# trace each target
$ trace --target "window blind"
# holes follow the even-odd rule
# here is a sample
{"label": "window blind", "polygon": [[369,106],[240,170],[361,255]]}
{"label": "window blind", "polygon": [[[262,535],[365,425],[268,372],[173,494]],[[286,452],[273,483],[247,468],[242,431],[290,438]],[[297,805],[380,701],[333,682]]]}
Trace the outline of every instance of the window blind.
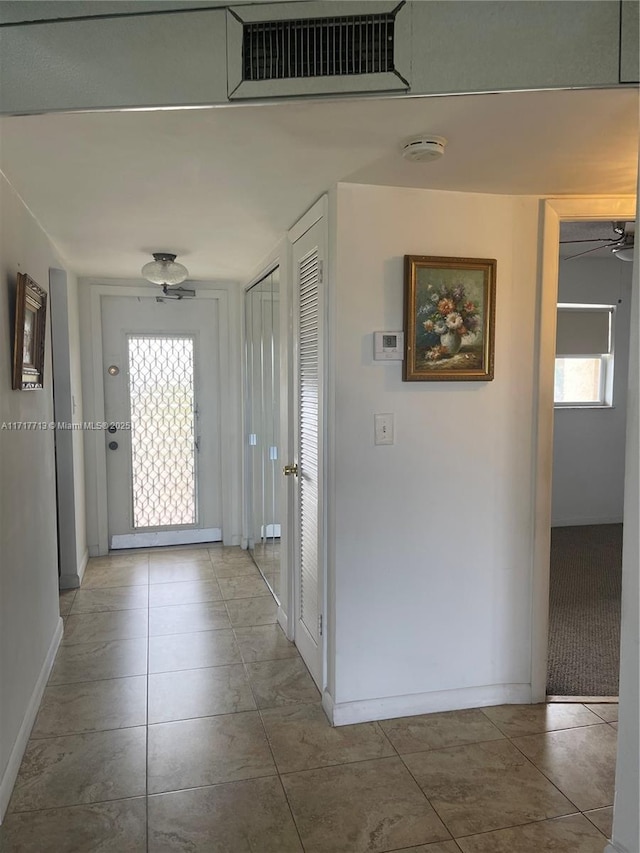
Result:
{"label": "window blind", "polygon": [[592,308],[582,306],[578,307],[558,306],[557,318],[556,355],[560,357],[573,356],[592,356],[609,354],[611,350],[611,317],[613,309],[611,306],[599,306]]}

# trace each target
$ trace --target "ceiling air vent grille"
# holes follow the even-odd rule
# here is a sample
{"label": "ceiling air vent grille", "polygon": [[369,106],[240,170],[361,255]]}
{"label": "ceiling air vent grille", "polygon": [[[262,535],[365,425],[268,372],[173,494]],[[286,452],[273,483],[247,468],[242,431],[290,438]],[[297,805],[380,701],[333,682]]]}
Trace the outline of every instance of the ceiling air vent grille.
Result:
{"label": "ceiling air vent grille", "polygon": [[243,27],[243,81],[255,81],[314,78],[394,72],[394,36],[395,12],[384,14],[374,14],[247,23]]}

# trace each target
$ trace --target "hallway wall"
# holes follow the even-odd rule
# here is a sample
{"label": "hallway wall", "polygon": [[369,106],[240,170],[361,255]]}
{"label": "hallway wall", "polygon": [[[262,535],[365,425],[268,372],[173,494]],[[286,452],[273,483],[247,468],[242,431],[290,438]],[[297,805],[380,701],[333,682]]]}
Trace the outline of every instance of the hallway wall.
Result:
{"label": "hallway wall", "polygon": [[[330,608],[335,605],[335,669],[329,673],[329,691],[336,705],[336,723],[530,698],[534,384],[537,285],[538,203],[536,199],[338,184],[335,200],[337,253],[331,314],[335,419],[332,443],[332,485],[329,500]],[[495,380],[491,382],[402,382],[400,362],[373,362],[372,331],[403,329],[403,254],[497,258]],[[373,445],[373,414],[379,412],[395,414],[395,446]]]}
{"label": "hallway wall", "polygon": [[[54,432],[50,430],[2,430],[0,434],[0,529],[1,533],[0,588],[0,767],[0,819],[4,811],[55,651],[62,632],[62,622],[59,617],[54,448]],[[53,417],[51,369],[50,311],[47,315],[47,327],[44,390],[30,392],[12,391],[11,384],[13,341],[13,318],[17,272],[27,273],[46,291],[49,287],[49,268],[63,266],[48,238],[4,178],[0,175],[0,340],[2,348],[0,392],[0,422],[50,422]]]}

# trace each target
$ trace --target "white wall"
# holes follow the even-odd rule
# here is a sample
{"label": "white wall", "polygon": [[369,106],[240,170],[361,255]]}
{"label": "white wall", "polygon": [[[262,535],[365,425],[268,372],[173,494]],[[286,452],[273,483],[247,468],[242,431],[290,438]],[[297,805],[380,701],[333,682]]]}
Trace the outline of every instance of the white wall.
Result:
{"label": "white wall", "polygon": [[629,338],[632,264],[614,259],[598,258],[560,261],[558,301],[616,305],[613,409],[554,409],[554,440],[552,526],[618,523],[623,519],[623,507],[627,384],[628,380]]}
{"label": "white wall", "polygon": [[[335,395],[329,509],[329,612],[336,609],[328,648],[337,650],[334,666],[329,654],[328,686],[336,723],[448,708],[530,699],[533,476],[532,441],[537,283],[538,202],[534,199],[339,184],[335,201],[337,250],[332,295],[332,380]],[[403,257],[406,253],[497,258],[497,313],[494,382],[401,382],[401,363],[373,362],[372,331],[403,328]],[[373,446],[373,416],[375,412],[394,412],[396,435],[395,446]]]}
{"label": "white wall", "polygon": [[[62,622],[59,616],[54,451],[54,433],[49,430],[14,431],[2,429],[0,433],[0,526],[1,536],[0,569],[0,818],[5,810],[26,742],[62,630]],[[30,392],[12,391],[11,372],[13,341],[13,317],[17,272],[26,273],[48,291],[50,266],[60,267],[61,263],[48,239],[4,178],[0,176],[0,345],[2,349],[0,387],[0,422],[49,422],[53,418],[49,316],[47,322],[44,390]]]}

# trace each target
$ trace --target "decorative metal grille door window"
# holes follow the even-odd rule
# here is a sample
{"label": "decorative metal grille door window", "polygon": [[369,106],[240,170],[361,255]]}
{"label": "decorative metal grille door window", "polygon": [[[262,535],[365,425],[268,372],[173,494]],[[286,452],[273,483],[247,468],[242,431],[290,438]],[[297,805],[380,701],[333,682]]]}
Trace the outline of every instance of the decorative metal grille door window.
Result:
{"label": "decorative metal grille door window", "polygon": [[196,478],[196,411],[194,389],[194,340],[192,336],[158,336],[147,335],[128,337],[129,387],[131,431],[131,442],[133,527],[137,529],[197,524]]}

